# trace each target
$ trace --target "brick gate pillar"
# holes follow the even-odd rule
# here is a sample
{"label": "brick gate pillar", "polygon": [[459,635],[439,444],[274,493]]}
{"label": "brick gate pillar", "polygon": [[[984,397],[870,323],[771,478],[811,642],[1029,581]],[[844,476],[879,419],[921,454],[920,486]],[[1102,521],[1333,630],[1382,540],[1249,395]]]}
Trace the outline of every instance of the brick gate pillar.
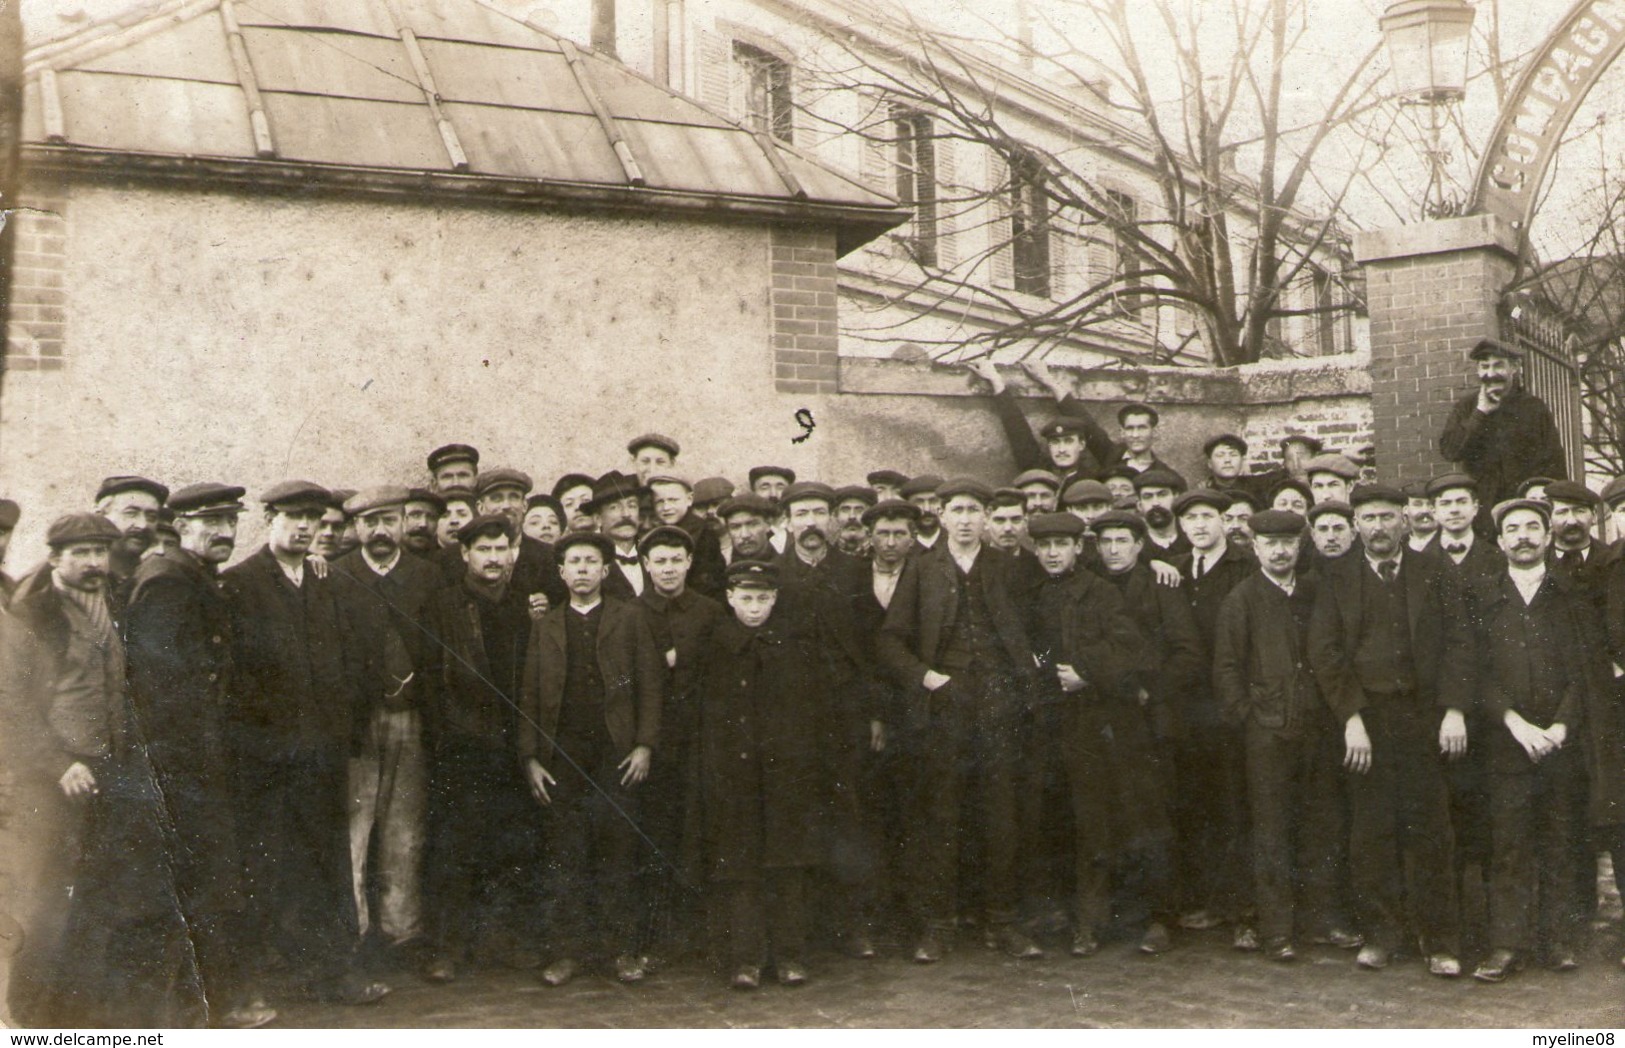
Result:
{"label": "brick gate pillar", "polygon": [[1507,221],[1491,215],[1472,215],[1356,235],[1355,256],[1365,270],[1370,325],[1373,432],[1378,474],[1387,482],[1398,483],[1430,478],[1451,467],[1438,450],[1438,437],[1454,401],[1473,387],[1476,367],[1466,354],[1480,338],[1499,336],[1498,303],[1516,268],[1517,234]]}

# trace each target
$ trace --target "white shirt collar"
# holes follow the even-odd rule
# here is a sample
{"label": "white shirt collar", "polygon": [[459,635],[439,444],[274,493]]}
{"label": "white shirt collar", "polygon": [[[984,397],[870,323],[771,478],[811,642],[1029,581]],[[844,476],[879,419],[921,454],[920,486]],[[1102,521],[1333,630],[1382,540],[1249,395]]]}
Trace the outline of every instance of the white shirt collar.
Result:
{"label": "white shirt collar", "polygon": [[950,555],[961,570],[968,574],[973,568],[982,548],[980,544],[971,553],[963,556],[953,549],[951,545],[947,547]]}
{"label": "white shirt collar", "polygon": [[380,576],[387,576],[399,563],[402,556],[399,546],[389,561],[380,563],[373,558],[364,545],[361,549],[363,558],[368,567],[376,574]]}
{"label": "white shirt collar", "polygon": [[579,606],[572,601],[569,605],[570,609],[578,614],[585,616],[597,608],[602,604],[602,596],[594,600],[591,604],[584,606]]}
{"label": "white shirt collar", "polygon": [[1523,599],[1526,606],[1531,603],[1539,589],[1547,573],[1546,565],[1542,560],[1529,567],[1523,567],[1509,563],[1508,568],[1509,575]]}

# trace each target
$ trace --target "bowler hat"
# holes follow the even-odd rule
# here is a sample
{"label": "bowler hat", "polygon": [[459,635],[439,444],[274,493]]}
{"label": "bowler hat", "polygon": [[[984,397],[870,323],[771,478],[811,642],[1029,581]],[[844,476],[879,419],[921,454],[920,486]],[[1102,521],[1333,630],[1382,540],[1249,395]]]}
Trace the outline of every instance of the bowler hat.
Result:
{"label": "bowler hat", "polygon": [[641,490],[635,477],[613,470],[600,476],[593,484],[591,499],[583,505],[583,512],[596,513],[606,504],[624,499],[638,497]]}

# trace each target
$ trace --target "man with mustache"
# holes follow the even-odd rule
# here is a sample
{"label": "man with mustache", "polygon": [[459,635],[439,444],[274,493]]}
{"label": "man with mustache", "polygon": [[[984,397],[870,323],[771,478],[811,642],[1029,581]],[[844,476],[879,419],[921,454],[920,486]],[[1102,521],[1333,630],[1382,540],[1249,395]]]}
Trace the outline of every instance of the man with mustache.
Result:
{"label": "man with mustache", "polygon": [[508,518],[516,533],[520,534],[519,547],[511,578],[512,584],[527,600],[533,620],[538,620],[549,609],[567,598],[567,593],[553,563],[553,546],[522,535],[523,518],[527,508],[526,499],[533,487],[531,476],[517,469],[499,467],[480,473],[476,488],[476,511],[478,515],[499,514]]}
{"label": "man with mustache", "polygon": [[1356,964],[1365,969],[1385,968],[1406,937],[1406,914],[1413,916],[1428,953],[1428,970],[1444,978],[1459,975],[1459,924],[1453,865],[1453,834],[1442,757],[1459,760],[1470,744],[1463,712],[1468,703],[1456,686],[1470,671],[1471,651],[1458,583],[1439,558],[1407,552],[1403,539],[1405,495],[1385,485],[1369,484],[1354,490],[1355,525],[1364,550],[1327,565],[1311,619],[1308,656],[1322,695],[1342,725],[1351,815],[1349,858],[1357,931],[1366,938]]}
{"label": "man with mustache", "polygon": [[1180,530],[1176,522],[1174,504],[1176,497],[1185,491],[1184,481],[1176,474],[1160,470],[1148,470],[1136,476],[1133,482],[1136,493],[1137,510],[1146,521],[1148,554],[1156,559],[1170,560],[1190,550],[1190,541]]}
{"label": "man with mustache", "polygon": [[730,543],[730,563],[743,559],[770,560],[777,555],[769,541],[771,522],[778,513],[779,507],[765,499],[753,494],[748,493],[727,499],[719,506],[717,513],[727,532]]}
{"label": "man with mustache", "polygon": [[477,481],[480,456],[478,450],[467,444],[449,444],[436,449],[428,455],[427,462],[434,490],[441,491],[454,487],[473,488]]}
{"label": "man with mustache", "polygon": [[346,637],[359,673],[358,748],[350,757],[351,849],[358,930],[363,939],[375,933],[377,944],[415,969],[424,943],[421,880],[428,792],[420,674],[433,641],[423,628],[424,612],[443,581],[443,571],[403,550],[405,508],[412,498],[407,488],[384,486],[362,490],[345,502],[345,511],[356,523],[360,548],[334,562],[351,625]]}
{"label": "man with mustache", "polygon": [[1029,469],[1017,475],[1011,482],[1011,486],[1024,494],[1027,513],[1053,512],[1057,508],[1060,491],[1060,478],[1050,471],[1043,469]]}
{"label": "man with mustache", "polygon": [[748,474],[749,487],[752,493],[780,509],[771,522],[770,541],[775,553],[782,553],[786,550],[787,536],[782,516],[782,498],[785,490],[796,481],[796,473],[787,467],[769,465],[751,467]]}
{"label": "man with mustache", "polygon": [[864,514],[878,502],[878,497],[873,489],[859,485],[851,485],[835,489],[834,525],[835,529],[834,541],[837,549],[846,554],[866,559],[869,553],[868,532],[863,522]]}
{"label": "man with mustache", "polygon": [[[348,761],[359,740],[369,705],[344,645],[354,626],[340,599],[344,581],[336,567],[323,579],[306,562],[316,526],[333,499],[332,493],[306,481],[279,483],[264,493],[267,544],[222,575],[232,610],[233,672],[230,722],[235,778],[233,793],[248,896],[248,940],[263,948],[276,947],[294,966],[294,977],[322,998],[357,1005],[375,1002],[390,991],[386,984],[367,979],[356,962],[357,917],[350,855]],[[193,510],[206,525],[226,493],[205,490],[177,492],[177,521]],[[218,551],[228,539],[219,533],[208,541]]]}
{"label": "man with mustache", "polygon": [[1407,499],[1404,516],[1407,527],[1407,547],[1414,552],[1421,552],[1433,547],[1440,530],[1432,497],[1427,493],[1428,481],[1414,481],[1401,488]]}
{"label": "man with mustache", "polygon": [[1055,398],[1061,416],[1042,426],[1036,437],[1016,397],[1010,394],[1006,381],[990,358],[984,358],[970,365],[970,370],[986,382],[992,394],[993,406],[1007,437],[1012,454],[1019,469],[1051,471],[1056,476],[1058,491],[1074,480],[1097,476],[1102,462],[1093,451],[1097,448],[1108,455],[1111,450],[1111,441],[1089,413],[1042,365],[1024,365],[1029,373],[1044,384]]}
{"label": "man with mustache", "polygon": [[403,510],[403,526],[400,546],[409,553],[419,557],[430,557],[440,548],[437,534],[439,520],[446,510],[445,500],[436,492],[423,488],[411,488]]}
{"label": "man with mustache", "polygon": [[1574,582],[1601,616],[1605,605],[1604,584],[1610,565],[1619,555],[1618,549],[1596,539],[1593,534],[1597,524],[1597,496],[1578,481],[1558,480],[1547,485],[1544,501],[1550,505],[1551,543],[1552,560],[1560,573]]}
{"label": "man with mustache", "polygon": [[594,483],[593,498],[583,508],[597,519],[596,531],[611,541],[611,552],[608,560],[609,570],[603,584],[604,594],[621,600],[632,601],[644,592],[648,583],[637,548],[641,516],[639,487],[636,478],[611,470]]}
{"label": "man with mustache", "polygon": [[942,500],[937,491],[943,483],[943,478],[932,474],[924,474],[912,478],[901,487],[901,498],[917,507],[921,513],[916,525],[916,544],[920,552],[935,548],[942,536],[940,514],[942,507]]}
{"label": "man with mustache", "polygon": [[1536,475],[1562,479],[1568,476],[1567,457],[1548,406],[1523,387],[1521,380],[1522,351],[1515,346],[1492,339],[1482,339],[1468,355],[1477,363],[1479,389],[1456,400],[1439,438],[1439,451],[1477,481],[1482,504],[1492,506],[1515,495],[1519,482]]}
{"label": "man with mustache", "polygon": [[96,511],[108,519],[122,534],[110,551],[110,570],[113,589],[121,596],[127,596],[127,584],[152,543],[160,509],[169,495],[169,489],[161,483],[139,476],[115,476],[104,479],[96,495]]}

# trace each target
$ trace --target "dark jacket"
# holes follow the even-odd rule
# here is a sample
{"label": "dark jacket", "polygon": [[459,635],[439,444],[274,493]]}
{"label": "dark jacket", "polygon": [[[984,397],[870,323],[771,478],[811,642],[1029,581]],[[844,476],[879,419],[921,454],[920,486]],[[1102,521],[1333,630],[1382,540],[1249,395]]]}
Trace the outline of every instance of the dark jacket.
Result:
{"label": "dark jacket", "polygon": [[569,591],[562,579],[552,545],[527,536],[521,536],[519,553],[516,558],[510,584],[519,594],[527,598],[534,593],[542,593],[547,596],[550,608],[559,606],[569,601]]}
{"label": "dark jacket", "polygon": [[[1468,675],[1469,641],[1460,585],[1434,555],[1403,553],[1399,575],[1404,585],[1419,703],[1464,709],[1461,688]],[[1345,557],[1328,565],[1322,576],[1310,627],[1309,656],[1322,696],[1342,724],[1368,704],[1355,658],[1363,626],[1362,586],[1376,577],[1365,556]]]}
{"label": "dark jacket", "polygon": [[[1040,673],[1046,680],[1040,696],[1063,701],[1093,701],[1139,709],[1137,675],[1146,658],[1145,640],[1116,588],[1089,571],[1075,569],[1064,577],[1047,577],[1034,596],[1027,632],[1033,639]],[[1087,684],[1081,692],[1068,695],[1059,687],[1056,667],[1069,664]]]}
{"label": "dark jacket", "polygon": [[780,600],[785,602],[785,610],[798,614],[815,613],[821,622],[818,627],[833,647],[832,698],[849,731],[861,730],[866,739],[868,721],[882,719],[880,705],[879,670],[873,659],[871,646],[860,640],[855,629],[855,606],[867,589],[872,598],[868,564],[860,558],[830,548],[818,565],[809,565],[797,557],[792,547],[775,558],[780,580]]}
{"label": "dark jacket", "polygon": [[636,604],[646,616],[655,645],[667,670],[665,698],[662,705],[661,722],[662,746],[668,752],[679,747],[685,756],[697,730],[700,683],[713,632],[729,612],[715,600],[688,589],[676,598],[666,597],[649,586]]}
{"label": "dark jacket", "polygon": [[[1433,542],[1426,550],[1414,555],[1433,557],[1455,578],[1463,592],[1478,578],[1496,576],[1505,572],[1507,562],[1505,556],[1492,540],[1475,533],[1471,547],[1459,564],[1444,550],[1442,538]],[[1406,557],[1413,555],[1412,551],[1407,550]]]}
{"label": "dark jacket", "polygon": [[1097,478],[1102,467],[1090,448],[1111,446],[1110,438],[1100,429],[1086,409],[1072,397],[1064,398],[1059,407],[1062,415],[1082,421],[1089,430],[1085,435],[1085,446],[1081,449],[1077,465],[1069,470],[1063,470],[1054,464],[1047,449],[1035,434],[1014,394],[1008,391],[991,398],[994,410],[1006,435],[1017,473],[1038,468],[1054,472],[1061,480],[1061,493],[1073,480]]}
{"label": "dark jacket", "polygon": [[[518,705],[532,624],[528,612],[528,598],[509,585],[495,601],[471,585],[466,574],[458,584],[436,590],[423,613],[429,636],[421,673],[425,735],[431,746],[437,748],[454,739],[492,749],[513,750]],[[509,656],[500,663],[493,663],[486,628],[487,615],[507,634]]]}
{"label": "dark jacket", "polygon": [[[604,687],[605,725],[616,751],[624,754],[641,745],[654,749],[658,746],[665,671],[662,653],[657,649],[645,615],[634,604],[605,596],[597,636],[597,659]],[[552,761],[566,682],[566,614],[575,614],[566,603],[552,607],[543,619],[533,624],[521,693],[518,735],[520,758],[534,758],[545,767]]]}
{"label": "dark jacket", "polygon": [[1497,410],[1489,414],[1477,411],[1477,389],[1457,399],[1439,437],[1439,450],[1478,482],[1480,503],[1487,508],[1514,496],[1519,483],[1531,477],[1568,478],[1568,460],[1549,408],[1537,396],[1520,386],[1510,391]]}
{"label": "dark jacket", "polygon": [[370,709],[379,705],[397,709],[416,708],[419,704],[430,636],[424,628],[427,608],[433,595],[445,586],[443,573],[425,560],[403,550],[388,575],[379,576],[366,562],[361,547],[333,561],[333,573],[339,583],[347,620],[346,638],[353,648],[350,657],[360,674],[361,700]]}
{"label": "dark jacket", "polygon": [[726,563],[722,553],[720,538],[708,521],[691,508],[676,524],[690,536],[694,544],[692,564],[687,580],[686,587],[714,600],[721,600],[724,595]]}
{"label": "dark jacket", "polygon": [[1213,686],[1224,721],[1240,726],[1252,723],[1293,736],[1331,726],[1329,714],[1321,702],[1307,656],[1308,626],[1315,600],[1316,578],[1298,574],[1292,595],[1288,595],[1259,569],[1234,587],[1222,604],[1214,645]]}
{"label": "dark jacket", "polygon": [[1178,738],[1185,729],[1181,704],[1208,672],[1208,657],[1188,598],[1182,588],[1159,585],[1150,569],[1142,562],[1120,576],[1102,575],[1121,592],[1127,612],[1133,616],[1146,643],[1145,656],[1138,670],[1137,683],[1150,694],[1149,715],[1158,738]]}
{"label": "dark jacket", "polygon": [[351,660],[343,635],[347,620],[340,603],[340,582],[337,578],[319,579],[308,568],[298,588],[287,579],[268,547],[264,547],[223,573],[234,622],[233,741],[239,751],[267,761],[336,750],[353,752],[365,714],[358,668]]}

